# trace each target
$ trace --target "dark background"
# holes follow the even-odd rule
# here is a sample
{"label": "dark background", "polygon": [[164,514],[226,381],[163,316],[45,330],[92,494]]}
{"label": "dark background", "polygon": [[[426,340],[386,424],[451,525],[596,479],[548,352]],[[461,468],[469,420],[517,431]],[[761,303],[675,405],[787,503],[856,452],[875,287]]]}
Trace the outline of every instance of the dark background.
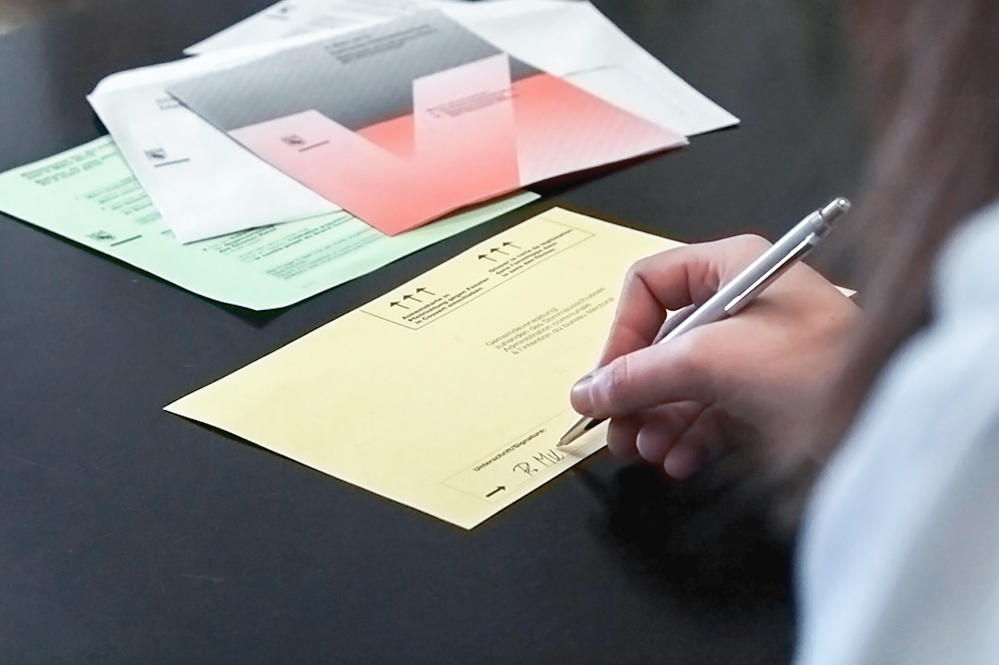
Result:
{"label": "dark background", "polygon": [[[835,5],[815,0],[614,0],[595,3],[622,29],[697,88],[743,120],[740,128],[694,137],[689,147],[567,186],[549,186],[544,201],[457,236],[286,310],[261,315],[216,304],[18,221],[0,214],[0,663],[780,663],[790,656],[794,630],[790,547],[768,534],[762,503],[716,473],[685,485],[672,485],[650,470],[617,462],[604,451],[469,533],[223,434],[160,411],[162,406],[359,306],[474,244],[554,204],[689,242],[750,230],[772,238],[832,196],[857,194],[864,143],[863,97]],[[0,171],[73,147],[104,133],[84,98],[101,78],[115,71],[179,58],[183,48],[268,5],[267,0],[111,0],[87,9],[58,15],[0,36]],[[849,262],[833,245],[815,259],[832,277],[852,287]]]}

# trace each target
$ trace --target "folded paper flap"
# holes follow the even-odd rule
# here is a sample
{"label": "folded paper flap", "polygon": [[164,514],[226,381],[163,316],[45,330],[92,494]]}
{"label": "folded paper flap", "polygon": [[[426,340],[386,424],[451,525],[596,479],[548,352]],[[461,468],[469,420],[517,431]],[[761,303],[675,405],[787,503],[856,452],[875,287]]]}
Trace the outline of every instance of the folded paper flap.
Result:
{"label": "folded paper flap", "polygon": [[[273,53],[239,66],[173,83],[169,89],[217,127],[227,131],[314,109],[352,131],[392,118],[413,114],[411,82],[426,76],[496,55],[502,52],[437,11],[407,15],[315,43]],[[513,71],[527,67],[521,63],[514,63]]]}
{"label": "folded paper flap", "polygon": [[274,20],[274,14],[286,8],[286,3],[280,3],[188,49],[187,53],[206,53],[237,45],[280,39],[306,31],[317,31],[333,25],[343,26],[350,22],[373,21],[422,9],[437,8],[500,49],[541,70],[563,77],[604,67],[619,67],[633,75],[633,81],[644,80],[643,84],[627,86],[606,79],[583,86],[589,91],[635,114],[689,136],[737,124],[739,120],[693,88],[632,40],[588,2],[576,0],[493,0],[489,2],[422,1],[418,2],[385,2],[364,7],[371,12],[367,16],[356,6],[347,11],[347,3],[297,2],[292,16],[283,15],[281,21]]}
{"label": "folded paper flap", "polygon": [[[688,135],[732,124],[738,120],[705,98],[633,42],[587,2],[552,0],[501,0],[473,3],[398,0],[315,2],[282,2],[228,29],[190,51],[204,54],[197,57],[115,74],[100,82],[89,99],[164,219],[183,243],[252,227],[298,219],[333,210],[337,206],[254,155],[190,110],[178,105],[166,89],[184,79],[231,69],[269,54],[331,40],[331,36],[431,7],[437,8],[499,50],[513,56],[515,82],[518,61],[560,77],[582,90],[653,124],[670,127]],[[399,133],[401,122],[390,121],[357,132],[398,155],[414,155],[413,129]],[[424,215],[428,220],[459,207],[450,203],[436,206]],[[510,188],[502,184],[488,195],[469,193],[466,202],[481,201]],[[493,155],[488,161],[494,165],[502,162]]]}
{"label": "folded paper flap", "polygon": [[267,55],[243,65],[173,83],[168,89],[194,111],[275,167],[388,235],[395,235],[466,205],[568,173],[592,168],[687,143],[683,135],[632,114],[562,79],[528,65],[502,51],[438,11],[410,14],[303,46]]}

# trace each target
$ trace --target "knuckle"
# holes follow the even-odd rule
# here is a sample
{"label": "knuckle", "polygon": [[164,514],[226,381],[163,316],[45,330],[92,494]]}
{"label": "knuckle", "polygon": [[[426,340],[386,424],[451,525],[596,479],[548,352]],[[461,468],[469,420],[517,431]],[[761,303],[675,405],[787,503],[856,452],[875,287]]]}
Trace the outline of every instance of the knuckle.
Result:
{"label": "knuckle", "polygon": [[639,260],[632,264],[626,275],[626,283],[633,284],[636,282],[644,282],[646,276],[657,269],[657,259],[660,255],[652,255]]}
{"label": "knuckle", "polygon": [[741,252],[756,254],[761,253],[770,247],[771,243],[760,235],[754,234],[742,234],[732,238],[735,247]]}
{"label": "knuckle", "polygon": [[680,382],[688,386],[699,386],[707,373],[712,358],[716,357],[718,352],[717,346],[711,343],[695,331],[676,340],[675,341],[669,360],[671,374]]}
{"label": "knuckle", "polygon": [[643,272],[643,264],[645,260],[644,259],[633,264],[628,270],[624,279],[624,291],[628,291],[636,282],[641,281]]}
{"label": "knuckle", "polygon": [[615,412],[619,405],[631,382],[632,374],[629,356],[625,355],[617,358],[605,366],[603,378],[599,383],[599,388],[595,397],[600,408],[610,412]]}
{"label": "knuckle", "polygon": [[667,249],[645,257],[633,263],[628,272],[626,279],[642,280],[649,275],[660,272],[666,267],[682,260],[682,257],[690,251],[690,246],[682,246]]}

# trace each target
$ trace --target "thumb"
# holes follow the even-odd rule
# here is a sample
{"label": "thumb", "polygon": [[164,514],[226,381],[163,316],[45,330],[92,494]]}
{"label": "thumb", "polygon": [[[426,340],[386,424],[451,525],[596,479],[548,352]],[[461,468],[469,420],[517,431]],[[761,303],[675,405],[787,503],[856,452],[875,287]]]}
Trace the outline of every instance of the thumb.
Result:
{"label": "thumb", "polygon": [[698,330],[666,343],[650,346],[620,356],[584,376],[573,387],[570,393],[570,403],[578,413],[595,418],[621,417],[664,403],[684,401],[707,401],[706,369],[698,359]]}

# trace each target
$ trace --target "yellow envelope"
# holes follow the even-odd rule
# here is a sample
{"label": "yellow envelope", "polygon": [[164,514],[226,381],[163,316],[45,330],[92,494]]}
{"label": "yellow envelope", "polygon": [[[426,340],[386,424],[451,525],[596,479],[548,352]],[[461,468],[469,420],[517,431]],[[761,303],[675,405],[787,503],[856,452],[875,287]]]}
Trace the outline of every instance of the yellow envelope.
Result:
{"label": "yellow envelope", "polygon": [[475,247],[410,282],[236,372],[166,407],[167,411],[218,427],[301,463],[464,528],[472,528],[604,446],[604,428],[596,428],[570,446],[556,449],[558,438],[576,417],[567,400],[573,382],[592,368],[609,328],[624,276],[633,261],[679,243],[554,208]]}

